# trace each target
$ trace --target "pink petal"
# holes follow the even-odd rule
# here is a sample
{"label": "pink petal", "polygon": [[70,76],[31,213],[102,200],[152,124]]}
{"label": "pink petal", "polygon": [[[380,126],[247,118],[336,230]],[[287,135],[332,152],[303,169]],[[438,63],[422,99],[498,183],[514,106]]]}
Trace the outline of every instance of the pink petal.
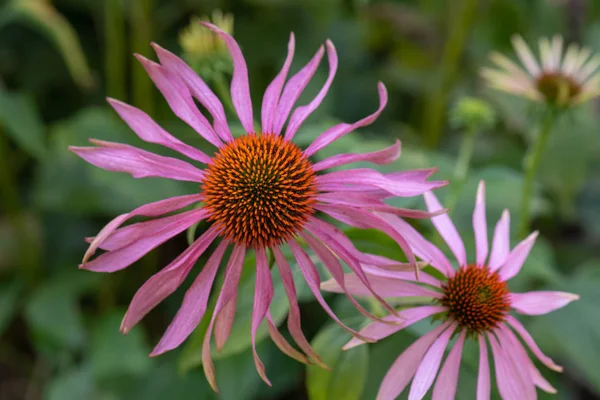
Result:
{"label": "pink petal", "polygon": [[135,178],[154,177],[159,177],[183,181],[202,182],[204,178],[204,172],[186,162],[174,158],[162,156],[124,144],[93,140],[93,143],[103,147],[82,147],[70,146],[69,150],[73,152],[89,163],[105,170],[116,172],[127,172]]}
{"label": "pink petal", "polygon": [[463,330],[460,334],[456,342],[453,346],[440,372],[433,390],[432,400],[453,400],[455,396],[457,386],[462,353],[466,332]]}
{"label": "pink petal", "polygon": [[404,389],[413,377],[425,354],[432,344],[451,323],[448,321],[434,329],[418,339],[401,354],[396,360],[386,374],[382,382],[377,395],[377,400],[394,400]]}
{"label": "pink petal", "polygon": [[273,133],[279,134],[281,131],[286,121],[293,106],[304,89],[312,78],[322,59],[324,52],[322,45],[313,58],[298,72],[286,83],[278,103],[275,115],[273,127]]}
{"label": "pink petal", "polygon": [[446,347],[455,329],[456,325],[454,322],[438,337],[425,354],[415,374],[409,393],[409,400],[419,400],[423,398],[433,383],[438,371]]}
{"label": "pink petal", "polygon": [[[444,214],[432,218],[432,222],[457,259],[459,266],[463,267],[467,265],[466,254],[464,244],[452,221],[448,215]],[[434,193],[429,192],[424,194],[424,198],[427,206],[430,212],[434,212],[443,208]]]}
{"label": "pink petal", "polygon": [[160,65],[136,53],[136,57],[140,62],[169,105],[175,115],[185,122],[195,130],[205,139],[216,147],[220,147],[224,144],[216,134],[208,121],[199,111],[186,84],[175,74],[169,71]]}
{"label": "pink petal", "polygon": [[121,214],[105,225],[95,238],[91,241],[90,245],[83,258],[83,265],[88,261],[90,257],[94,255],[97,248],[101,246],[103,242],[113,234],[117,228],[130,218],[137,216],[155,217],[178,210],[201,200],[201,195],[195,194],[193,195],[188,195],[175,197],[147,204],[139,207],[128,213]]}
{"label": "pink petal", "polygon": [[514,328],[517,331],[534,355],[547,367],[553,370],[558,372],[562,372],[563,368],[557,364],[549,357],[542,353],[542,352],[535,342],[533,338],[520,322],[511,315],[507,315],[506,322]]}
{"label": "pink petal", "polygon": [[295,134],[301,125],[312,112],[319,106],[326,95],[336,74],[338,64],[338,60],[334,45],[330,40],[326,40],[329,68],[329,74],[325,83],[314,99],[307,105],[299,107],[294,111],[288,124],[284,138],[287,140],[292,140]]}
{"label": "pink petal", "polygon": [[185,279],[199,258],[213,241],[217,236],[217,230],[210,228],[172,262],[160,271],[148,279],[138,290],[134,296],[124,317],[120,329],[126,335],[131,329],[135,325],[150,311],[178,288]]}
{"label": "pink petal", "polygon": [[212,331],[217,317],[223,309],[232,299],[237,298],[237,292],[243,265],[244,258],[246,250],[245,247],[236,245],[231,254],[226,268],[224,281],[210,322],[204,337],[202,352],[202,365],[207,379],[214,391],[218,392],[216,384],[214,369],[214,365],[211,358],[211,351],[210,340],[212,335]]}
{"label": "pink petal", "polygon": [[505,209],[502,214],[501,218],[498,222],[495,228],[493,242],[488,266],[492,272],[500,268],[505,261],[510,251],[510,215],[509,211]]}
{"label": "pink petal", "polygon": [[181,59],[174,54],[155,43],[151,43],[156,52],[161,64],[170,72],[177,75],[187,86],[192,94],[208,111],[212,115],[214,129],[221,139],[229,143],[233,138],[229,129],[223,105],[207,84],[196,74],[194,70]]}
{"label": "pink petal", "polygon": [[528,366],[529,359],[523,350],[523,353],[518,351],[523,349],[519,343],[516,347],[515,345],[506,334],[506,332],[502,326],[494,331],[499,342],[504,359],[505,364],[514,377],[508,379],[512,381],[507,383],[520,388],[521,392],[521,398],[532,399],[537,399],[535,386]]}
{"label": "pink petal", "polygon": [[[498,389],[502,398],[508,400],[527,400],[535,398],[535,388],[531,382],[527,383],[526,381],[530,381],[529,376],[521,376],[512,362],[505,354],[504,349],[501,349],[497,340],[491,333],[488,337],[491,345],[495,369]],[[533,389],[533,398],[532,396]]]}
{"label": "pink petal", "polygon": [[473,227],[475,236],[476,248],[476,263],[480,266],[484,266],[488,255],[488,238],[485,203],[485,185],[484,181],[481,181],[478,188],[476,199],[476,204],[473,216]]}
{"label": "pink petal", "polygon": [[277,105],[284,84],[292,62],[295,50],[295,38],[293,33],[290,33],[290,38],[288,44],[288,53],[281,70],[269,85],[265,91],[262,104],[261,123],[263,132],[272,133],[273,131],[273,125],[276,114]]}
{"label": "pink petal", "polygon": [[490,374],[488,356],[488,352],[486,343],[484,335],[479,335],[478,339],[479,343],[480,354],[479,361],[479,367],[477,385],[477,400],[490,400]]}
{"label": "pink petal", "polygon": [[519,293],[511,293],[511,305],[518,313],[529,315],[543,315],[561,308],[573,301],[579,299],[578,295],[565,292],[551,291],[533,291],[535,292]]}
{"label": "pink petal", "polygon": [[230,335],[234,322],[237,304],[237,298],[238,294],[236,290],[233,298],[224,306],[219,314],[216,318],[215,325],[215,343],[217,351],[221,351],[224,347]]}
{"label": "pink petal", "polygon": [[508,256],[504,263],[500,268],[498,272],[502,280],[506,281],[518,274],[529,254],[539,233],[536,231],[531,234],[514,248]]}
{"label": "pink petal", "polygon": [[270,310],[267,314],[267,325],[270,336],[273,341],[280,350],[281,351],[288,356],[300,362],[305,364],[309,364],[310,362],[305,355],[301,353],[294,348],[289,343],[285,338],[279,331],[273,320]]}
{"label": "pink petal", "polygon": [[150,143],[158,144],[176,151],[190,158],[205,164],[211,164],[211,158],[201,151],[180,141],[180,140],[174,137],[152,120],[150,116],[138,109],[129,105],[114,99],[108,98],[108,102],[133,131],[143,140]]}
{"label": "pink petal", "polygon": [[231,83],[231,91],[232,101],[236,110],[241,123],[246,132],[254,132],[254,123],[252,105],[249,87],[248,72],[245,60],[241,51],[237,43],[231,36],[214,25],[207,22],[200,23],[218,34],[225,42],[232,57],[234,67],[233,70],[233,75]]}
{"label": "pink petal", "polygon": [[196,209],[177,215],[178,219],[176,223],[170,224],[156,232],[151,236],[144,237],[124,247],[103,254],[91,261],[80,266],[80,268],[96,272],[114,272],[125,268],[141,258],[150,251],[171,238],[184,231],[195,223],[202,220],[207,217],[208,213],[205,209]]}
{"label": "pink petal", "polygon": [[369,275],[377,276],[394,279],[398,279],[406,281],[412,281],[433,286],[437,288],[441,287],[441,282],[434,277],[424,272],[420,271],[418,281],[413,271],[395,271],[374,266],[370,265],[362,265],[364,271]]}
{"label": "pink petal", "polygon": [[375,121],[383,110],[387,103],[387,92],[383,83],[379,82],[378,85],[378,92],[380,101],[378,110],[376,112],[361,120],[352,124],[342,123],[335,126],[327,130],[318,137],[304,152],[306,156],[310,156],[341,137],[359,128],[369,125]]}
{"label": "pink petal", "polygon": [[159,342],[154,349],[150,356],[156,356],[178,347],[194,330],[199,324],[205,314],[209,297],[214,280],[225,251],[229,245],[226,241],[222,241],[212,254],[203,268],[196,278],[191,286],[186,292],[183,302],[176,315]]}
{"label": "pink petal", "polygon": [[271,386],[270,382],[266,375],[264,365],[257,353],[256,348],[256,334],[260,325],[265,318],[274,295],[274,290],[266,254],[264,248],[256,249],[256,279],[254,305],[252,316],[251,337],[253,355],[256,368],[264,382]]}
{"label": "pink petal", "polygon": [[396,140],[395,144],[384,149],[368,153],[356,154],[338,154],[318,162],[313,165],[313,171],[319,171],[337,167],[343,165],[359,162],[371,162],[379,165],[388,164],[399,158],[401,149],[401,144],[399,140]]}
{"label": "pink petal", "polygon": [[[387,321],[395,322],[395,324],[376,322],[372,322],[360,331],[360,333],[377,341],[385,338],[429,316],[447,311],[447,307],[439,306],[422,306],[405,309],[399,312],[397,316],[390,315],[383,318]],[[347,350],[365,343],[359,339],[354,338],[344,345],[343,349]]]}

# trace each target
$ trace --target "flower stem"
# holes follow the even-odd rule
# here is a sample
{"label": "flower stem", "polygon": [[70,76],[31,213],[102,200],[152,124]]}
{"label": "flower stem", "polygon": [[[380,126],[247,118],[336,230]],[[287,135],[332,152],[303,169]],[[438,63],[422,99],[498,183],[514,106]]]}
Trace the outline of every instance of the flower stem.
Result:
{"label": "flower stem", "polygon": [[226,82],[225,78],[222,73],[215,73],[213,78],[213,82],[218,96],[224,104],[227,110],[231,113],[235,115],[237,114],[234,106],[232,101],[228,86]]}
{"label": "flower stem", "polygon": [[453,211],[459,196],[460,190],[464,184],[467,178],[473,153],[474,150],[475,140],[477,133],[475,129],[471,127],[464,134],[460,149],[457,163],[453,175],[452,184],[449,189],[448,199],[445,203],[448,208],[451,214]]}
{"label": "flower stem", "polygon": [[[146,56],[150,56],[150,43],[152,39],[152,0],[138,0],[131,3],[131,21],[132,29],[131,42],[132,50],[136,53]],[[136,106],[153,116],[154,107],[153,96],[153,87],[149,77],[143,68],[139,63],[133,63],[132,79],[133,83],[133,99]]]}
{"label": "flower stem", "polygon": [[549,108],[542,119],[541,125],[533,144],[529,149],[524,161],[525,178],[521,200],[521,216],[519,228],[519,237],[525,237],[530,227],[531,211],[531,204],[534,182],[536,173],[549,136],[551,131],[552,126],[556,116],[556,109]]}
{"label": "flower stem", "polygon": [[106,0],[104,8],[105,50],[105,66],[107,94],[112,97],[119,99],[125,100],[126,93],[125,80],[125,44],[123,40],[125,36],[125,25],[123,9],[123,3],[119,0]]}

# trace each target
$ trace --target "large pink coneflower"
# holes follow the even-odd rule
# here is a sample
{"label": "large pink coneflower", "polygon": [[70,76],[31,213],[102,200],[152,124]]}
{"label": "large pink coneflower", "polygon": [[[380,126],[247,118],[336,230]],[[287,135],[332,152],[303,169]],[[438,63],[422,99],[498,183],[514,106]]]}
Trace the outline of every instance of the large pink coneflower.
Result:
{"label": "large pink coneflower", "polygon": [[[459,267],[456,271],[442,251],[424,238],[407,223],[391,215],[384,216],[407,239],[417,256],[427,261],[443,275],[444,279],[440,280],[422,272],[420,284],[406,282],[415,278],[403,272],[392,272],[369,267],[365,269],[373,288],[383,297],[418,296],[431,299],[430,303],[402,310],[398,316],[391,315],[385,318],[397,325],[374,322],[359,332],[373,339],[382,339],[432,315],[443,322],[416,341],[399,356],[387,373],[379,389],[377,400],[393,400],[411,383],[409,400],[422,399],[438,377],[433,389],[433,400],[451,399],[455,397],[464,340],[470,338],[478,341],[480,353],[476,400],[490,399],[490,371],[487,346],[491,346],[497,384],[501,397],[506,400],[527,400],[536,398],[536,386],[549,393],[557,392],[542,376],[528,355],[521,339],[542,364],[558,372],[563,369],[542,352],[521,323],[510,313],[511,309],[520,314],[542,315],[563,307],[579,297],[572,293],[545,291],[513,293],[508,290],[507,281],[519,273],[537,237],[537,231],[510,250],[509,226],[510,220],[508,211],[504,212],[495,229],[491,252],[488,260],[488,242],[485,203],[485,188],[483,182],[479,186],[473,219],[476,247],[476,256],[472,263],[468,261],[462,240],[448,215],[434,216],[432,221],[456,258]],[[354,295],[369,295],[355,275],[346,275],[346,286]],[[426,193],[425,198],[429,211],[433,212],[442,208],[434,194]],[[336,282],[330,281],[322,284],[324,290],[337,292],[341,289]],[[445,350],[452,337],[456,337],[444,364],[438,374]],[[354,338],[344,348],[350,348],[363,343],[360,339]]]}
{"label": "large pink coneflower", "polygon": [[[213,365],[210,356],[210,340],[214,329],[217,348],[223,348],[231,330],[236,307],[238,285],[244,258],[250,250],[256,253],[256,285],[251,333],[255,364],[262,379],[269,383],[255,348],[255,334],[265,318],[272,338],[283,352],[301,361],[323,364],[301,332],[299,309],[291,273],[281,246],[288,245],[313,294],[330,316],[353,334],[366,340],[370,339],[342,324],[325,302],[319,290],[320,280],[317,269],[297,239],[308,245],[335,278],[343,276],[340,259],[370,287],[360,264],[396,264],[397,269],[410,267],[383,258],[359,252],[342,232],[318,217],[316,211],[363,228],[378,228],[394,238],[415,266],[416,262],[408,244],[376,210],[406,217],[425,218],[435,215],[429,212],[394,208],[384,204],[384,198],[414,196],[447,184],[441,181],[426,181],[434,170],[419,170],[384,174],[364,168],[325,173],[327,169],[356,162],[390,163],[400,155],[399,141],[384,150],[362,154],[341,154],[313,163],[309,158],[327,145],[354,130],[372,123],[386,106],[387,94],[383,83],[378,85],[380,104],[375,113],[353,124],[341,123],[325,131],[304,150],[291,142],[302,123],[320,104],[332,83],[337,67],[337,55],[330,40],[326,45],[330,71],[324,84],[312,102],[290,111],[314,74],[324,54],[323,46],[306,65],[286,82],[295,47],[294,36],[290,36],[288,54],[281,71],[267,88],[263,98],[260,130],[255,130],[246,63],[238,45],[231,36],[213,25],[203,23],[224,40],[232,56],[234,68],[231,86],[232,101],[246,134],[240,137],[232,137],[222,104],[200,77],[180,59],[158,45],[154,45],[160,64],[138,56],[140,61],[177,116],[187,123],[217,149],[209,155],[174,138],[140,110],[112,99],[108,102],[140,138],[172,149],[205,166],[200,168],[181,160],[158,155],[124,144],[90,140],[98,147],[71,147],[72,151],[91,164],[112,171],[126,172],[137,178],[158,177],[199,183],[199,192],[144,205],[111,221],[92,241],[80,268],[98,272],[113,272],[126,268],[156,247],[200,221],[206,221],[211,225],[186,251],[145,283],[135,295],[120,327],[125,334],[153,308],[175,290],[187,276],[200,256],[213,244],[218,244],[185,295],[182,306],[151,355],[157,355],[177,347],[189,336],[205,314],[210,291],[226,250],[231,249],[222,287],[205,337],[202,356],[204,370],[209,381],[216,390]],[[267,251],[273,253],[290,305],[288,327],[302,354],[287,343],[274,324],[268,310],[274,293]],[[161,218],[120,227],[126,221],[136,216]],[[213,118],[212,125],[195,105],[195,98]],[[169,216],[164,215],[199,203],[200,207]],[[97,248],[107,251],[90,261]],[[362,313],[369,315],[353,298],[349,297]],[[395,311],[374,292],[388,310]]]}

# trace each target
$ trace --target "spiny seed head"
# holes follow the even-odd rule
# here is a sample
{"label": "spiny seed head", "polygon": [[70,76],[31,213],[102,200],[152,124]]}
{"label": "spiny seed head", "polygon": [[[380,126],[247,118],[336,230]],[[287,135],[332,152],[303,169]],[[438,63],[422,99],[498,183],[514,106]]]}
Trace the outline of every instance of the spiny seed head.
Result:
{"label": "spiny seed head", "polygon": [[465,268],[459,268],[454,277],[450,278],[446,284],[442,285],[444,296],[440,303],[449,308],[449,316],[458,323],[461,328],[467,329],[469,333],[480,333],[494,329],[502,322],[510,309],[509,292],[505,283],[496,272],[491,272],[489,268],[475,265],[469,265]]}
{"label": "spiny seed head", "polygon": [[296,145],[275,134],[257,134],[251,133],[236,139],[220,149],[207,169],[207,174],[202,186],[206,207],[210,212],[209,220],[214,221],[223,236],[235,243],[255,248],[266,247],[281,243],[296,235],[314,212],[315,196],[315,175],[310,161]]}
{"label": "spiny seed head", "polygon": [[548,103],[558,105],[568,104],[571,100],[581,92],[581,85],[575,81],[572,77],[560,73],[553,73],[545,72],[537,78],[537,88],[544,97]]}

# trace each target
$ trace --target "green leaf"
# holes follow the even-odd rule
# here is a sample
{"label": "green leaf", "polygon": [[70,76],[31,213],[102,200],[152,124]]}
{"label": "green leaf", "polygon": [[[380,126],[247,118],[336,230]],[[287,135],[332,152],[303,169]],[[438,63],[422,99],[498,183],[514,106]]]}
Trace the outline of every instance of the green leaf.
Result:
{"label": "green leaf", "polygon": [[21,290],[21,284],[15,280],[7,283],[0,284],[0,337],[9,324],[16,310],[17,300]]}
{"label": "green leaf", "polygon": [[41,159],[46,153],[46,147],[44,135],[44,126],[34,103],[25,95],[18,93],[11,93],[4,91],[0,91],[0,123],[5,129],[6,134],[25,152],[34,158]]}
{"label": "green leaf", "polygon": [[316,352],[320,354],[325,364],[332,369],[328,370],[312,365],[307,366],[306,386],[310,400],[346,399],[350,400],[360,399],[366,382],[369,362],[369,354],[367,346],[359,346],[347,351],[341,351],[342,346],[350,339],[350,335],[346,333],[338,325],[328,325],[313,339],[312,344]]}

